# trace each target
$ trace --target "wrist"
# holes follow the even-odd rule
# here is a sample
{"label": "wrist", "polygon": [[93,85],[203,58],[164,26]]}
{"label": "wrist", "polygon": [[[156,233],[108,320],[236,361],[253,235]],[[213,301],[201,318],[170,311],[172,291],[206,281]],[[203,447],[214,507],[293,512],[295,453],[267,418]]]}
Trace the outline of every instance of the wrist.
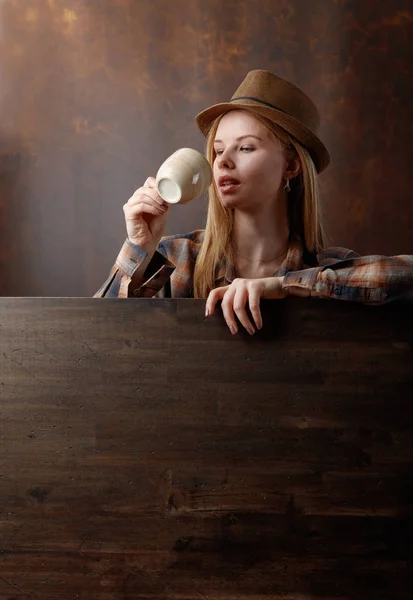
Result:
{"label": "wrist", "polygon": [[148,253],[153,252],[156,248],[157,247],[153,240],[145,237],[128,237],[128,240],[131,244],[136,246]]}
{"label": "wrist", "polygon": [[280,276],[274,276],[263,279],[263,293],[262,297],[268,299],[279,299],[283,298],[287,295],[286,290],[283,289],[283,285],[284,277]]}
{"label": "wrist", "polygon": [[280,291],[280,297],[283,298],[287,297],[289,294],[288,295],[288,290],[285,286],[284,288],[284,276],[280,276],[279,278],[278,276],[279,281]]}

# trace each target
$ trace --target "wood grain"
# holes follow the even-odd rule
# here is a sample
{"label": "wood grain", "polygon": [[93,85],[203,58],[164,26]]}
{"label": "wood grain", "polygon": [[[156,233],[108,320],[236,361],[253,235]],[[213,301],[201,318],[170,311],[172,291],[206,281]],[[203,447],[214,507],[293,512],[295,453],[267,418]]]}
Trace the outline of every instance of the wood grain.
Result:
{"label": "wood grain", "polygon": [[410,600],[412,592],[413,489],[412,485],[413,447],[411,392],[413,381],[413,320],[411,304],[375,307],[324,301],[293,300],[264,303],[264,329],[254,337],[242,334],[232,338],[219,314],[208,320],[203,319],[204,302],[193,300],[2,299],[0,303],[0,598],[4,600],[141,599],[262,599],[315,600],[349,599]]}

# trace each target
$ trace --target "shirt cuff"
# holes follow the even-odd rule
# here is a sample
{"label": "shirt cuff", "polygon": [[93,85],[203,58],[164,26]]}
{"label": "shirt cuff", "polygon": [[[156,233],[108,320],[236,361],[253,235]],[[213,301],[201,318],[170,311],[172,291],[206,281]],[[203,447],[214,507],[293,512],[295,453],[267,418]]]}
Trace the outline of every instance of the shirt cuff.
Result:
{"label": "shirt cuff", "polygon": [[339,273],[332,268],[326,267],[317,267],[305,270],[287,273],[284,277],[282,286],[287,295],[303,297],[308,297],[327,298],[361,302],[365,303],[378,304],[385,302],[387,295],[384,289],[365,284],[367,282],[352,282],[349,277]]}
{"label": "shirt cuff", "polygon": [[302,297],[308,297],[312,295],[312,292],[315,288],[318,276],[321,270],[320,266],[315,268],[307,269],[299,271],[293,271],[285,274],[283,278],[282,288],[287,295],[290,295]]}
{"label": "shirt cuff", "polygon": [[156,251],[147,266],[143,276],[138,274],[137,271],[147,258],[148,253],[127,239],[126,239],[120,251],[116,261],[115,268],[119,270],[122,275],[119,288],[118,297],[152,297],[159,292],[168,280],[176,267],[164,256],[160,252]]}
{"label": "shirt cuff", "polygon": [[138,246],[134,244],[128,239],[126,239],[122,247],[116,260],[116,267],[125,275],[130,278],[134,275],[135,272],[148,256],[148,254]]}

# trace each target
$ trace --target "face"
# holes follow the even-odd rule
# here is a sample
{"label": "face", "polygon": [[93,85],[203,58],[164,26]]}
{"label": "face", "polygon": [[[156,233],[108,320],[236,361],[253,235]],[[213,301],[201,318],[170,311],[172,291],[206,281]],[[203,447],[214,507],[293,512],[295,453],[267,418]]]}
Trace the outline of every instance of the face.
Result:
{"label": "face", "polygon": [[268,203],[275,203],[283,191],[286,170],[288,165],[282,145],[268,129],[248,112],[241,110],[234,110],[227,113],[223,116],[218,126],[214,142],[215,158],[213,164],[213,173],[216,186],[222,204],[229,208],[237,208],[247,210],[253,210],[261,208]]}

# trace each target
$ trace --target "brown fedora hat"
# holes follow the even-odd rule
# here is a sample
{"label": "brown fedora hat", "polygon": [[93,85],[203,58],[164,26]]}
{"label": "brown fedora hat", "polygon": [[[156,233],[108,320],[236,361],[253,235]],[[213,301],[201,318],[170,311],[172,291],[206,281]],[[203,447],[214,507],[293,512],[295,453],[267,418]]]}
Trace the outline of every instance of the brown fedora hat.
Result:
{"label": "brown fedora hat", "polygon": [[319,173],[327,167],[330,161],[330,156],[328,150],[318,137],[318,131],[320,118],[318,110],[312,101],[298,87],[266,70],[252,70],[247,75],[229,102],[216,104],[200,112],[196,117],[196,122],[202,133],[206,136],[215,119],[226,112],[237,109],[244,109],[267,118],[282,127],[308,150],[316,168]]}

